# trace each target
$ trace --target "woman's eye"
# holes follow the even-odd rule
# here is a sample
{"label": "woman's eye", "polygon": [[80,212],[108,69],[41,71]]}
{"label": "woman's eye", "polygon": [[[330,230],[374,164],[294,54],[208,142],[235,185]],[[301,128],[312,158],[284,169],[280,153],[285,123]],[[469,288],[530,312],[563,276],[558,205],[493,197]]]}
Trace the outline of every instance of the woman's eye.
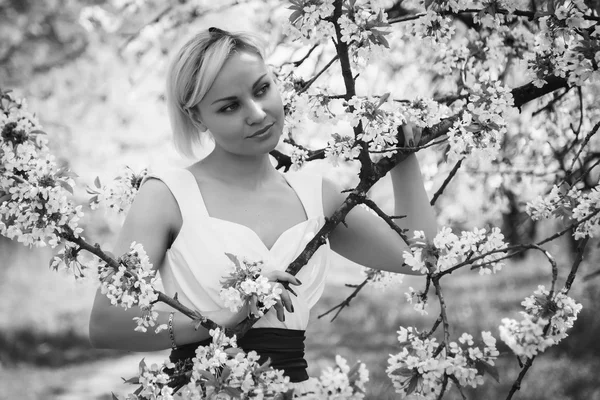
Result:
{"label": "woman's eye", "polygon": [[261,96],[265,94],[268,90],[270,86],[270,83],[265,83],[256,93],[256,95]]}
{"label": "woman's eye", "polygon": [[221,112],[231,112],[236,110],[237,108],[237,103],[232,103],[220,109]]}

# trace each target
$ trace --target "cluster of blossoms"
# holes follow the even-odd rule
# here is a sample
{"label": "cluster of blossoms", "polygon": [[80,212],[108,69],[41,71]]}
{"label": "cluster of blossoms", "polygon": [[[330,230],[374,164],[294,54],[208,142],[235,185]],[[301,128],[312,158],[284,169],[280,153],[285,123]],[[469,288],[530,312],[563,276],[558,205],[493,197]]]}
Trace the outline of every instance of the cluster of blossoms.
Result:
{"label": "cluster of blossoms", "polygon": [[[236,337],[231,338],[218,328],[209,332],[212,338],[212,344],[205,346],[201,346],[197,348],[191,371],[183,371],[184,363],[174,364],[166,361],[162,366],[154,365],[150,367],[141,362],[140,367],[139,378],[127,381],[140,383],[141,386],[135,394],[128,395],[127,400],[153,399],[158,400],[189,399],[281,399],[283,394],[289,390],[289,378],[283,375],[283,371],[275,370],[266,364],[259,365],[259,357],[255,351],[247,353],[237,347]],[[190,375],[189,382],[176,393],[168,385],[170,380],[186,373]]]}
{"label": "cluster of blossoms", "polygon": [[437,234],[431,243],[425,243],[426,239],[422,231],[415,231],[410,251],[404,251],[404,262],[414,270],[423,273],[440,273],[460,263],[466,262],[480,256],[484,256],[472,262],[475,266],[479,266],[479,275],[495,273],[501,269],[504,264],[497,260],[502,257],[501,250],[506,247],[504,237],[499,228],[495,227],[488,233],[483,229],[476,228],[472,231],[463,231],[460,237],[456,235],[447,227],[443,227]]}
{"label": "cluster of blossoms", "polygon": [[409,291],[405,293],[405,295],[407,302],[413,305],[414,310],[423,315],[429,314],[426,309],[428,305],[428,301],[427,292],[423,291],[417,291],[411,287],[409,287]]}
{"label": "cluster of blossoms", "polygon": [[15,101],[9,93],[0,92],[0,206],[0,234],[29,246],[41,247],[48,245],[55,248],[61,241],[61,235],[67,233],[77,237],[83,231],[77,225],[83,214],[80,206],[75,206],[69,199],[74,187],[73,174],[66,169],[58,167],[53,156],[49,152],[44,134],[35,116],[28,111],[25,100]]}
{"label": "cluster of blossoms", "polygon": [[353,137],[345,135],[343,136],[337,133],[333,133],[330,140],[327,144],[325,152],[325,158],[336,167],[340,161],[354,160],[360,154],[360,149],[357,145]]}
{"label": "cluster of blossoms", "polygon": [[285,115],[285,122],[283,132],[284,136],[292,137],[304,133],[308,120],[323,124],[335,124],[339,119],[337,114],[332,111],[334,103],[341,105],[342,99],[331,99],[330,95],[327,89],[311,86],[304,92],[304,87],[307,83],[301,78],[295,75],[293,70],[288,71],[289,66],[282,66],[277,73],[279,77],[277,81],[282,97]]}
{"label": "cluster of blossoms", "polygon": [[449,159],[454,160],[470,155],[484,160],[495,159],[499,151],[502,138],[506,131],[506,118],[514,104],[511,92],[498,81],[494,81],[484,74],[481,81],[473,84],[471,88],[462,90],[464,95],[468,94],[467,104],[461,116],[448,131],[448,136],[450,148],[448,155]]}
{"label": "cluster of blossoms", "polygon": [[143,180],[147,174],[147,170],[143,169],[138,175],[130,167],[125,167],[123,171],[110,183],[106,185],[102,185],[99,178],[96,178],[94,182],[95,187],[89,187],[86,189],[89,194],[93,195],[90,199],[89,203],[92,210],[97,209],[102,206],[115,211],[120,214],[127,212]]}
{"label": "cluster of blossoms", "polygon": [[423,46],[430,47],[434,50],[442,51],[443,52],[454,34],[455,28],[451,17],[443,15],[434,10],[430,9],[426,11],[424,16],[409,23],[407,29],[409,35],[422,42]]}
{"label": "cluster of blossoms", "polygon": [[[259,356],[255,351],[245,352],[237,346],[236,337],[229,337],[220,329],[210,330],[212,344],[198,347],[190,370],[186,362],[146,365],[142,360],[138,377],[126,381],[132,383],[142,384],[136,393],[128,395],[127,400],[141,400],[149,398],[157,400],[192,399],[274,399],[293,398],[297,400],[312,400],[316,399],[333,400],[359,400],[364,398],[365,385],[369,378],[368,371],[363,363],[359,362],[351,369],[344,358],[336,355],[336,368],[329,367],[322,372],[319,379],[312,378],[299,387],[294,388],[282,371],[273,369],[268,363],[259,364]],[[168,383],[184,374],[190,376],[188,383],[175,393]]]}
{"label": "cluster of blossoms", "polygon": [[444,106],[430,98],[417,98],[408,104],[398,104],[398,111],[405,117],[407,121],[421,128],[432,126],[440,122],[442,118],[448,114],[448,107]]}
{"label": "cluster of blossoms", "polygon": [[343,399],[352,400],[359,400],[364,398],[365,386],[369,379],[369,373],[364,363],[357,362],[354,367],[350,368],[347,362],[343,357],[336,355],[336,368],[329,367],[322,372],[319,381],[318,388],[313,395],[313,397],[305,396],[306,399],[313,398],[332,400],[339,400]]}
{"label": "cluster of blossoms", "polygon": [[338,21],[342,35],[341,40],[348,44],[348,48],[353,65],[353,69],[359,71],[365,68],[368,64],[370,60],[381,58],[384,54],[386,49],[389,49],[389,44],[385,37],[389,33],[386,29],[390,26],[387,20],[387,15],[382,8],[380,8],[368,1],[364,4],[354,1],[348,3],[348,9],[345,9]]}
{"label": "cluster of blossoms", "polygon": [[598,186],[593,188],[588,192],[583,192],[575,187],[573,187],[567,191],[562,191],[558,186],[554,185],[548,195],[544,196],[539,196],[535,199],[527,204],[526,210],[533,220],[537,220],[554,216],[560,218],[567,216],[576,221],[581,222],[577,227],[573,234],[576,239],[580,239],[586,237],[594,237],[600,235],[600,200],[600,193]]}
{"label": "cluster of blossoms", "polygon": [[[130,247],[130,251],[119,257],[118,262],[118,271],[101,261],[99,268],[99,278],[101,282],[101,293],[107,296],[112,305],[128,309],[135,305],[139,306],[143,312],[142,316],[133,318],[137,324],[136,331],[146,332],[147,328],[155,325],[158,314],[153,307],[154,302],[159,298],[154,288],[157,278],[146,253],[141,244],[133,242]],[[165,324],[156,327],[156,332],[166,328]]]}
{"label": "cluster of blossoms", "polygon": [[327,42],[333,37],[335,37],[334,25],[326,20],[332,16],[334,9],[333,0],[290,0],[292,13],[288,19],[283,22],[284,32],[291,40],[303,40],[312,43]]}
{"label": "cluster of blossoms", "polygon": [[234,254],[225,253],[234,264],[235,270],[221,282],[222,288],[219,293],[224,305],[229,308],[232,312],[238,312],[243,307],[247,305],[249,314],[257,316],[263,316],[280,298],[282,291],[279,286],[270,284],[267,278],[261,275],[263,263],[262,261],[251,262],[245,259],[240,260]]}
{"label": "cluster of blossoms", "polygon": [[556,293],[550,298],[550,292],[540,285],[533,295],[528,297],[521,303],[526,310],[521,312],[523,318],[520,322],[513,319],[504,318],[499,329],[500,337],[511,349],[517,356],[532,357],[567,337],[567,331],[573,324],[582,308],[581,304],[577,303],[563,291]]}
{"label": "cluster of blossoms", "polygon": [[143,400],[147,399],[166,400],[170,400],[174,399],[174,393],[173,388],[168,385],[170,379],[169,370],[176,366],[172,363],[166,360],[162,365],[155,364],[147,365],[143,359],[139,365],[139,373],[138,377],[127,380],[128,383],[137,383],[141,385],[139,390],[134,394],[129,394],[125,400]]}
{"label": "cluster of blossoms", "polygon": [[402,283],[404,275],[399,273],[390,272],[381,270],[377,270],[365,267],[363,271],[367,278],[368,277],[371,284],[376,288],[381,289],[385,289]]}
{"label": "cluster of blossoms", "polygon": [[71,271],[76,279],[85,277],[84,270],[90,267],[86,262],[82,260],[81,249],[77,244],[70,242],[65,242],[64,247],[52,259],[50,263],[50,268],[56,271],[63,269],[67,271]]}
{"label": "cluster of blossoms", "polygon": [[[350,124],[355,128],[361,122],[363,131],[358,137],[358,139],[368,144],[369,150],[378,152],[383,151],[391,147],[396,147],[398,142],[398,128],[407,121],[399,111],[399,107],[395,107],[388,101],[389,97],[387,94],[380,98],[363,98],[355,96],[348,100],[347,105],[351,115],[349,115]],[[384,156],[392,156],[396,151],[383,152]]]}
{"label": "cluster of blossoms", "polygon": [[295,171],[299,170],[305,162],[308,156],[308,151],[304,149],[295,146],[290,155],[290,156],[292,164],[291,170]]}
{"label": "cluster of blossoms", "polygon": [[499,354],[496,348],[496,339],[488,332],[482,332],[483,348],[475,346],[472,336],[464,332],[457,342],[450,342],[445,348],[440,348],[441,344],[436,339],[422,333],[411,327],[407,328],[401,327],[398,333],[398,338],[401,348],[400,352],[394,355],[390,355],[386,372],[393,382],[396,392],[404,397],[412,394],[425,399],[437,399],[444,385],[445,376],[455,378],[461,386],[467,386],[476,387],[483,384],[483,375],[486,371],[493,376],[497,374],[494,367],[494,362]]}
{"label": "cluster of blossoms", "polygon": [[536,37],[534,52],[528,59],[528,67],[532,75],[536,77],[534,84],[539,87],[543,86],[546,82],[544,77],[551,75],[567,78],[570,84],[579,86],[589,79],[596,80],[600,79],[600,73],[597,66],[600,61],[600,27],[596,26],[594,30],[590,30],[593,21],[586,21],[583,16],[591,10],[583,0],[576,0],[559,4],[555,5],[551,3],[547,13],[539,19],[540,32]]}

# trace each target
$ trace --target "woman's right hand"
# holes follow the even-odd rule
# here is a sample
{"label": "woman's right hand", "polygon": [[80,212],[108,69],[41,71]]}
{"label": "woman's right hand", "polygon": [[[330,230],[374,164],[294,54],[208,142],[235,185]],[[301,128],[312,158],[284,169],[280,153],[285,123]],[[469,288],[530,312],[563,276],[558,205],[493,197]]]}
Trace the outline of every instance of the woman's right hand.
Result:
{"label": "woman's right hand", "polygon": [[282,283],[284,282],[298,286],[302,284],[295,276],[283,271],[274,270],[263,274],[273,285],[278,285],[281,287],[282,291],[280,298],[276,303],[274,307],[277,313],[277,317],[281,322],[285,321],[285,310],[291,313],[294,312],[294,309],[290,293]]}

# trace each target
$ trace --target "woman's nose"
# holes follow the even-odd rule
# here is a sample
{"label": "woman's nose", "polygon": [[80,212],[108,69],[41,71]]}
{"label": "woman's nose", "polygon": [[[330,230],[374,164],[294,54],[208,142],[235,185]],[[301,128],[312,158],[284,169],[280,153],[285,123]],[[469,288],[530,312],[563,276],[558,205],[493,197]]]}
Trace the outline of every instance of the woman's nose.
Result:
{"label": "woman's nose", "polygon": [[247,122],[250,126],[261,122],[265,119],[266,115],[262,105],[259,101],[254,101],[250,101],[248,109]]}

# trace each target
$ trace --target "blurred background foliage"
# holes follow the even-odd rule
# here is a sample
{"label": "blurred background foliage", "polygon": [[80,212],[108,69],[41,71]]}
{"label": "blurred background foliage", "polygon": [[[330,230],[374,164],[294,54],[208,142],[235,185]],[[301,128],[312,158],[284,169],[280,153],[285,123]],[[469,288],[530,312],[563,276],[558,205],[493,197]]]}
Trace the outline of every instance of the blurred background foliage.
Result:
{"label": "blurred background foliage", "polygon": [[[277,2],[243,2],[205,14],[193,15],[168,32],[133,44],[127,40],[133,35],[145,36],[144,25],[167,10],[174,2],[151,1],[136,13],[107,30],[92,30],[93,26],[110,23],[97,19],[82,19],[81,12],[87,6],[113,7],[105,0],[0,0],[0,87],[13,89],[18,97],[25,97],[50,136],[50,145],[60,162],[71,167],[80,176],[77,200],[84,205],[88,200],[83,189],[97,176],[110,180],[125,164],[137,171],[144,167],[185,166],[192,161],[180,159],[171,146],[168,121],[164,105],[163,80],[169,49],[192,31],[214,25],[229,29],[257,30],[257,26],[270,44],[281,42],[281,30],[265,10]],[[27,249],[0,236],[0,399],[110,399],[110,392],[124,393],[132,389],[122,384],[120,378],[134,375],[141,355],[91,349],[87,337],[87,321],[96,287],[90,282],[74,283],[72,277],[49,271],[48,264],[53,252],[47,249]],[[387,355],[397,350],[396,331],[399,325],[428,329],[437,315],[434,306],[425,318],[414,312],[403,297],[409,286],[422,286],[421,280],[407,278],[401,287],[383,291],[367,288],[334,323],[316,317],[342,300],[351,292],[344,284],[362,281],[360,268],[338,258],[330,275],[330,283],[322,300],[317,306],[308,332],[307,355],[312,374],[333,363],[336,352],[349,359],[366,361],[372,375],[368,399],[392,399],[396,397],[385,373]],[[596,308],[600,302],[597,279],[583,282],[579,278],[571,294],[585,306],[569,338],[536,360],[517,397],[524,399],[600,399],[600,344],[597,338],[600,322]],[[491,330],[496,337],[500,318],[517,314],[520,301],[540,283],[550,284],[549,265],[535,254],[528,255],[512,262],[498,275],[489,277],[463,270],[448,280],[449,317],[453,324],[453,334]],[[489,224],[500,226],[512,242],[524,242],[560,227],[561,221],[551,221],[537,226],[527,219],[516,196],[501,213],[487,210],[491,184],[481,171],[460,172],[436,205],[441,224],[450,224],[458,230]],[[402,54],[395,54],[364,71],[360,92],[381,93],[391,90],[397,93],[431,95],[443,88],[443,79],[422,74],[416,61],[419,51],[407,46]],[[490,382],[468,396],[472,399],[496,399],[505,396],[519,369],[516,358],[499,342],[502,358],[500,363],[501,383]],[[85,235],[110,248],[122,219],[100,211],[91,214],[86,206]],[[430,195],[439,187],[451,166],[440,166],[432,148],[419,154]],[[324,162],[315,162],[305,167],[334,177],[348,187],[356,178],[352,167],[333,168]],[[565,238],[548,246],[560,265],[568,266],[573,254],[571,241]],[[298,43],[276,48],[270,60],[275,64],[287,59],[297,59],[307,50]],[[391,210],[389,182],[378,183],[371,195],[385,210]],[[326,127],[317,127],[303,140],[317,148],[329,136],[321,134]],[[583,276],[598,262],[597,246],[589,246],[587,260],[581,268]],[[324,52],[300,71],[310,77],[320,59],[328,59]],[[407,13],[401,2],[390,2],[390,17]],[[149,359],[163,360],[166,352],[142,355]],[[341,82],[331,79],[332,92],[341,88]],[[456,391],[445,398],[461,398]],[[504,147],[509,151],[512,144],[508,140]]]}

